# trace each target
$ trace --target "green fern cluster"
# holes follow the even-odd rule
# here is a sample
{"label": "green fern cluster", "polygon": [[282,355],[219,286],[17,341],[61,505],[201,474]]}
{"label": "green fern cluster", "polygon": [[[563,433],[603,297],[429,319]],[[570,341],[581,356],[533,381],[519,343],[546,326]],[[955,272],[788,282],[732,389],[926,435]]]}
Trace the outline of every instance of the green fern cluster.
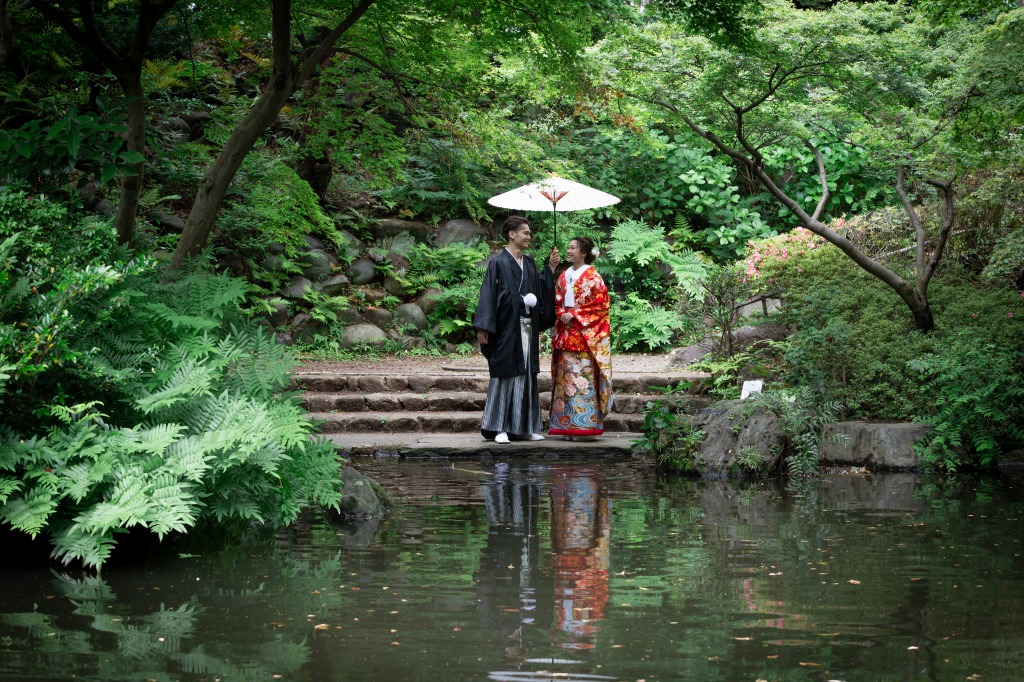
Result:
{"label": "green fern cluster", "polygon": [[204,517],[288,524],[310,502],[334,507],[339,501],[338,457],[331,444],[310,438],[315,428],[288,387],[295,358],[264,329],[245,320],[239,307],[248,285],[228,277],[205,274],[197,269],[176,282],[161,286],[152,277],[134,281],[109,299],[116,313],[79,343],[92,349],[88,363],[117,386],[122,403],[103,413],[99,401],[48,408],[55,421],[46,431],[28,439],[6,427],[0,434],[0,520],[33,536],[45,530],[52,536],[55,557],[98,568],[109,558],[118,532],[140,525],[161,537],[172,532],[184,532]]}
{"label": "green fern cluster", "polygon": [[[812,391],[805,387],[791,391],[767,391],[755,395],[748,403],[746,409],[750,411],[764,407],[779,416],[781,431],[786,441],[784,455],[788,474],[794,477],[807,477],[817,473],[820,465],[820,445],[826,426],[837,422],[842,414],[842,406],[839,402],[822,400]],[[836,441],[848,440],[849,436],[843,433],[836,433],[831,437]]]}
{"label": "green fern cluster", "polygon": [[679,314],[673,310],[654,305],[633,291],[626,295],[624,300],[617,298],[613,300],[610,312],[613,344],[616,351],[629,351],[633,350],[654,351],[670,348],[679,331],[683,328],[683,322]]}
{"label": "green fern cluster", "polygon": [[680,291],[689,296],[699,296],[699,284],[705,275],[705,265],[694,252],[682,248],[674,249],[666,239],[663,228],[659,226],[653,227],[635,220],[627,220],[619,223],[613,227],[608,248],[611,263],[602,268],[602,273],[612,286],[620,290],[633,291],[650,300],[678,300]]}

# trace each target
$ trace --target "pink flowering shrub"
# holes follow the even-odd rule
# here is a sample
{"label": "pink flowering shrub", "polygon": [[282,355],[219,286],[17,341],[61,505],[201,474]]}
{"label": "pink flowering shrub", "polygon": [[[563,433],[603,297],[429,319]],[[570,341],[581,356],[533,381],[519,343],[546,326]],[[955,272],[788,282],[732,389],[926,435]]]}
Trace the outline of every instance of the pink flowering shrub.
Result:
{"label": "pink flowering shrub", "polygon": [[[747,248],[744,275],[746,280],[759,290],[775,289],[782,284],[781,279],[789,275],[802,273],[804,257],[828,244],[825,240],[804,228],[797,228],[788,233],[763,240],[750,242]],[[839,219],[837,228],[841,229],[843,220]]]}

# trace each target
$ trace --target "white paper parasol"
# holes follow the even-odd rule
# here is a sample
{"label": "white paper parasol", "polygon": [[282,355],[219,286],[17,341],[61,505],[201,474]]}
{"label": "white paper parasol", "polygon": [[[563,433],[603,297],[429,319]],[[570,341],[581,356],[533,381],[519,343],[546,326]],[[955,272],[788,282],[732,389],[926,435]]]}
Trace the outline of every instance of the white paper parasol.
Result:
{"label": "white paper parasol", "polygon": [[488,203],[497,207],[525,211],[541,211],[552,210],[554,219],[554,232],[557,233],[557,212],[565,212],[598,208],[614,204],[620,201],[619,198],[586,185],[552,175],[542,180],[516,188],[488,199]]}

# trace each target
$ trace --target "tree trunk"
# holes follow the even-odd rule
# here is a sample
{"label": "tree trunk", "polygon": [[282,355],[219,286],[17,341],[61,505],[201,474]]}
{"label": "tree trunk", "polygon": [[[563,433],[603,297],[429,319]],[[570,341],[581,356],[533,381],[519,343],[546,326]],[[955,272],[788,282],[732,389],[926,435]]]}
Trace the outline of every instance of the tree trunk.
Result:
{"label": "tree trunk", "polygon": [[9,6],[9,0],[0,0],[0,65],[9,67],[14,72],[14,63],[18,50],[14,28],[12,22],[12,11]]}
{"label": "tree trunk", "polygon": [[253,108],[231,135],[214,163],[203,178],[183,233],[177,245],[168,269],[169,274],[179,270],[187,257],[198,255],[205,247],[219,207],[240,165],[259,137],[276,118],[281,109],[298,86],[302,84],[345,32],[363,16],[375,0],[361,0],[350,11],[347,17],[322,38],[316,46],[303,52],[294,64],[291,60],[291,4],[290,0],[272,0],[272,55],[274,75],[266,89]]}
{"label": "tree trunk", "polygon": [[232,134],[201,182],[183,232],[173,255],[170,267],[171,272],[180,269],[186,258],[198,255],[205,247],[217,213],[229,187],[246,156],[260,136],[275,119],[294,89],[294,81],[290,75],[279,80],[274,80]]}
{"label": "tree trunk", "polygon": [[[127,112],[128,131],[127,136],[127,150],[137,152],[141,155],[145,155],[146,113],[146,101],[141,79],[141,64],[136,68],[132,68],[127,80],[121,84],[125,94],[129,101]],[[133,174],[122,177],[120,197],[115,222],[119,244],[129,244],[134,236],[135,220],[143,185],[145,160],[130,165]]]}

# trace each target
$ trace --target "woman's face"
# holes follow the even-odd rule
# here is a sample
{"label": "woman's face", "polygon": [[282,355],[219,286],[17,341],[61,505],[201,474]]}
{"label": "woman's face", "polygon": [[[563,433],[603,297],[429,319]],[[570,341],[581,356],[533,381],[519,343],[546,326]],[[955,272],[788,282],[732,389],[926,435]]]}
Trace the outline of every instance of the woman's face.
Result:
{"label": "woman's face", "polygon": [[578,241],[574,239],[575,240],[571,240],[567,248],[567,258],[576,268],[585,262],[585,255],[580,247]]}

